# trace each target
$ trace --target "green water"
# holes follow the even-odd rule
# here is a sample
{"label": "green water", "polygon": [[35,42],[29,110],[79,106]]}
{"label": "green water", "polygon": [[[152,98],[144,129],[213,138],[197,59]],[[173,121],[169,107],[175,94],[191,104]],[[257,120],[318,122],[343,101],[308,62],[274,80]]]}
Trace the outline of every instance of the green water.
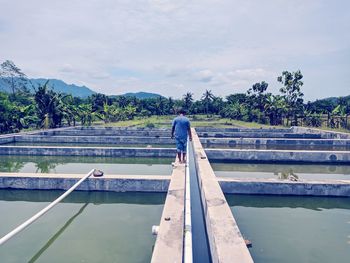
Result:
{"label": "green water", "polygon": [[322,145],[284,145],[280,144],[274,145],[229,145],[207,144],[203,144],[204,149],[205,148],[209,148],[228,149],[242,149],[263,150],[298,150],[319,151],[350,151],[350,145],[348,146],[344,146]]}
{"label": "green water", "polygon": [[170,175],[172,171],[171,163],[175,160],[172,158],[125,158],[103,157],[64,156],[0,156],[0,172],[12,172],[35,173],[74,173],[83,174],[95,168],[104,171],[106,175],[109,174],[121,174],[128,175],[132,174],[153,175]]}
{"label": "green water", "polygon": [[227,195],[226,197],[239,227],[244,237],[252,242],[253,246],[249,249],[255,262],[284,263],[306,262],[310,263],[349,262],[350,256],[350,198],[304,197],[257,196],[251,195]]}
{"label": "green water", "polygon": [[100,143],[61,143],[41,142],[37,142],[33,143],[29,142],[15,142],[11,143],[1,144],[4,146],[53,146],[74,147],[113,147],[140,148],[175,148],[175,144],[120,144],[110,143],[106,144]]}
{"label": "green water", "polygon": [[276,179],[288,179],[292,175],[300,179],[309,180],[317,180],[322,179],[326,180],[331,179],[350,180],[350,165],[322,165],[300,164],[271,164],[227,163],[211,163],[213,169],[217,177],[245,178]]}
{"label": "green water", "polygon": [[[165,200],[165,194],[159,194],[88,192],[73,192],[64,202],[59,204],[45,215],[16,236],[0,247],[0,256],[1,262],[105,262],[122,262],[129,263],[150,262],[155,238],[151,233],[152,225],[159,225],[162,211]],[[33,215],[62,193],[57,191],[16,191],[0,190],[0,212],[1,216],[0,235],[2,236]]]}

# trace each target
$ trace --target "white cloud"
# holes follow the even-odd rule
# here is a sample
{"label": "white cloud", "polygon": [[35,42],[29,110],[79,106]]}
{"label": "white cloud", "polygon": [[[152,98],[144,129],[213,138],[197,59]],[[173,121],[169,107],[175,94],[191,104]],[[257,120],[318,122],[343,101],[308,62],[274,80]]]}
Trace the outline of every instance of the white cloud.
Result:
{"label": "white cloud", "polygon": [[[333,95],[347,95],[347,77],[350,73],[350,35],[345,33],[350,31],[350,17],[348,13],[350,2],[343,0],[332,1],[316,0],[304,1],[300,0],[290,1],[273,0],[269,1],[247,0],[177,0],[137,0],[133,1],[111,0],[98,1],[94,0],[59,1],[21,0],[6,1],[0,0],[0,60],[11,59],[30,76],[59,78],[72,83],[84,83],[92,89],[109,94],[143,90],[158,92],[168,96],[181,97],[181,92],[193,91],[197,97],[207,89],[223,96],[235,91],[244,91],[255,82],[264,80],[268,82],[272,91],[278,91],[276,77],[284,70],[294,70],[301,69],[305,77],[305,94],[310,98]],[[312,92],[317,86],[318,92]]]}

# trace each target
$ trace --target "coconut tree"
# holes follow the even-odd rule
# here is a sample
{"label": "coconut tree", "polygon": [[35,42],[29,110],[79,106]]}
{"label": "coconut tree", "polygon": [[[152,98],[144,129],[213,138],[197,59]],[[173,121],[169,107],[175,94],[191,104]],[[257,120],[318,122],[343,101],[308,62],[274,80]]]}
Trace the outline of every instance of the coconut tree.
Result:
{"label": "coconut tree", "polygon": [[188,92],[184,95],[183,96],[183,102],[184,108],[188,111],[189,111],[193,103],[193,93],[189,92]]}
{"label": "coconut tree", "polygon": [[212,92],[211,90],[206,90],[204,94],[202,96],[201,100],[205,108],[205,112],[208,116],[209,113],[209,110],[212,104],[212,102],[215,97]]}

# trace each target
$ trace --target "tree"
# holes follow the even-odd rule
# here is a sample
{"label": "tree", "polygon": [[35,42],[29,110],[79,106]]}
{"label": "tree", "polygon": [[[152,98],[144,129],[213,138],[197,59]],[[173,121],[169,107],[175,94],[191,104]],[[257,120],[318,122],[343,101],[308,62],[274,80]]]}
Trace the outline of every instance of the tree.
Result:
{"label": "tree", "polygon": [[262,83],[255,83],[247,92],[247,93],[249,97],[249,105],[251,109],[250,112],[250,118],[252,121],[256,121],[260,123],[266,123],[265,106],[267,99],[267,95],[265,92],[267,89],[268,85],[269,84],[264,81],[260,82]]}
{"label": "tree", "polygon": [[211,91],[212,90],[206,90],[204,94],[203,94],[201,99],[203,104],[205,108],[205,112],[208,116],[210,108],[213,100],[215,97]]}
{"label": "tree", "polygon": [[7,84],[11,87],[12,93],[15,97],[15,93],[19,91],[26,92],[27,90],[26,85],[29,81],[27,77],[22,71],[22,70],[15,65],[14,62],[10,61],[11,60],[7,60],[1,64],[0,65],[0,78]]}
{"label": "tree", "polygon": [[300,70],[292,73],[287,71],[283,71],[281,76],[276,79],[284,86],[280,90],[286,103],[287,107],[287,126],[289,122],[289,118],[291,118],[291,125],[298,125],[297,118],[298,113],[303,113],[303,98],[301,98],[305,95],[301,92],[301,88],[303,84],[302,80],[303,76]]}
{"label": "tree", "polygon": [[185,110],[190,111],[191,107],[193,103],[193,93],[189,92],[188,92],[184,95],[183,96],[183,101],[184,109],[187,109]]}
{"label": "tree", "polygon": [[269,119],[270,125],[282,125],[283,123],[283,117],[286,112],[286,108],[287,106],[283,97],[279,95],[274,95],[270,93],[267,94],[267,99],[265,103],[264,110]]}
{"label": "tree", "polygon": [[264,81],[260,82],[262,83],[255,83],[247,92],[247,93],[251,98],[251,100],[255,107],[258,108],[262,113],[264,110],[264,106],[266,99],[267,95],[266,97],[265,91],[267,90],[268,85],[269,84]]}
{"label": "tree", "polygon": [[106,95],[99,93],[95,94],[93,94],[90,98],[92,105],[92,111],[95,112],[103,112],[105,102],[106,103],[108,103],[108,97]]}
{"label": "tree", "polygon": [[247,103],[248,101],[248,96],[244,93],[238,93],[236,94],[232,94],[227,96],[226,99],[228,104],[232,104],[237,103],[241,104],[242,103]]}
{"label": "tree", "polygon": [[37,108],[37,114],[39,118],[40,122],[40,126],[46,128],[54,128],[61,125],[63,119],[66,112],[66,108],[64,103],[64,99],[68,96],[60,93],[57,93],[52,90],[48,89],[48,81],[43,85],[38,87],[38,89],[35,94],[35,100]]}

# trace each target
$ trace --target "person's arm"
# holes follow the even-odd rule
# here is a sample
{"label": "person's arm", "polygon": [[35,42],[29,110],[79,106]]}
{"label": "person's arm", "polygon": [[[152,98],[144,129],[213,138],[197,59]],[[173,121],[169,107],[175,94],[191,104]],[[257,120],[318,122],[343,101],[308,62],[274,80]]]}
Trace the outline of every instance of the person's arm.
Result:
{"label": "person's arm", "polygon": [[172,138],[173,139],[174,138],[175,126],[176,125],[174,120],[172,123],[171,139]]}
{"label": "person's arm", "polygon": [[189,122],[188,131],[189,140],[192,141],[192,136],[190,123]]}

